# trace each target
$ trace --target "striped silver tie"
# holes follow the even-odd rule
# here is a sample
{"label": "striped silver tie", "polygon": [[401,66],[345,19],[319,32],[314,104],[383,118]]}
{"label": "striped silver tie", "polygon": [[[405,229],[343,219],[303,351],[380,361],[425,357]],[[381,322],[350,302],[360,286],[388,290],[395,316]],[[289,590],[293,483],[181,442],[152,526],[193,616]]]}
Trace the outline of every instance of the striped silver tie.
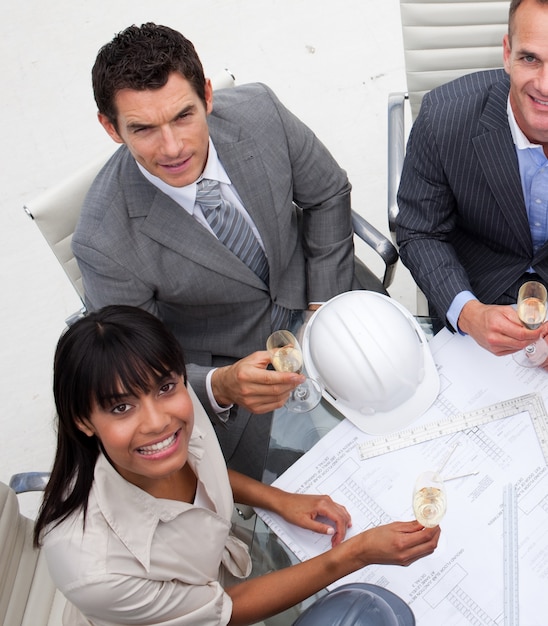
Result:
{"label": "striped silver tie", "polygon": [[[197,183],[196,203],[201,207],[204,216],[217,238],[261,278],[267,286],[269,282],[269,271],[268,260],[251,227],[237,208],[221,196],[219,181],[203,179]],[[287,327],[292,312],[273,303],[271,313],[272,331]]]}
{"label": "striped silver tie", "polygon": [[201,207],[203,214],[217,238],[262,279],[268,285],[269,273],[268,261],[265,254],[250,226],[241,213],[229,202],[222,198],[220,191],[220,185],[218,181],[203,179],[197,183],[196,203]]}

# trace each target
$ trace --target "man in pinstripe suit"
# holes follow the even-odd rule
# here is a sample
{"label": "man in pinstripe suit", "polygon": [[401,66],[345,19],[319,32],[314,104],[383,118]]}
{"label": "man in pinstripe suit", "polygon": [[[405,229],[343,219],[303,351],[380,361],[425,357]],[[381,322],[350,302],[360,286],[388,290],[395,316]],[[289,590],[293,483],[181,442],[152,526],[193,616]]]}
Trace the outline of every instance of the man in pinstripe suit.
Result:
{"label": "man in pinstripe suit", "polygon": [[410,136],[398,196],[397,235],[401,257],[433,308],[450,329],[471,335],[480,345],[498,355],[515,352],[548,333],[547,324],[535,331],[524,329],[512,307],[522,283],[533,278],[548,285],[548,64],[548,0],[511,0],[509,16],[509,33],[503,40],[504,69],[474,73],[440,87],[426,95]]}

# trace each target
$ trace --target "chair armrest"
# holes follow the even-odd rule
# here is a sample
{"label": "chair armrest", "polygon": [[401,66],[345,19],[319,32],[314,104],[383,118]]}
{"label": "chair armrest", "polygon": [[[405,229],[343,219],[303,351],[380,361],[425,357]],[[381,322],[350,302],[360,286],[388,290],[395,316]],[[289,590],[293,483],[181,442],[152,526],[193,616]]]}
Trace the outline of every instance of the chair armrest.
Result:
{"label": "chair armrest", "polygon": [[388,204],[388,215],[389,229],[395,244],[395,223],[398,212],[397,195],[403,165],[405,150],[405,132],[404,105],[408,97],[408,93],[399,92],[389,94],[388,99],[388,164],[387,168]]}
{"label": "chair armrest", "polygon": [[15,491],[15,493],[22,493],[32,491],[43,491],[50,477],[50,472],[27,472],[15,474],[10,478],[9,487]]}
{"label": "chair armrest", "polygon": [[390,240],[361,216],[352,209],[352,221],[354,232],[356,235],[377,252],[385,264],[385,270],[382,282],[386,290],[392,283],[396,266],[399,256],[396,248]]}
{"label": "chair armrest", "polygon": [[251,506],[247,505],[243,505],[238,503],[235,503],[234,507],[236,515],[243,520],[249,520],[255,514],[255,510]]}

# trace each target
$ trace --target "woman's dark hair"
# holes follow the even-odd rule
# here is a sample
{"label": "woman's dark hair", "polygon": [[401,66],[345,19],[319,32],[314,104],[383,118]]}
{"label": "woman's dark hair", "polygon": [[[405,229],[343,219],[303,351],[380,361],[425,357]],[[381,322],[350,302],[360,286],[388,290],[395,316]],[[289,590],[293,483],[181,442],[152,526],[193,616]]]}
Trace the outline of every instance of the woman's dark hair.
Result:
{"label": "woman's dark hair", "polygon": [[93,480],[95,464],[100,450],[100,443],[95,436],[89,437],[78,428],[77,423],[88,419],[95,405],[107,408],[109,401],[121,391],[137,395],[149,392],[154,381],[174,373],[182,376],[186,381],[186,371],[182,351],[176,339],[160,320],[148,312],[131,306],[110,305],[75,322],[59,339],[54,358],[54,396],[57,413],[57,447],[52,471],[34,529],[34,543],[38,547],[43,530],[52,523],[58,524],[81,506],[86,511],[89,493]]}
{"label": "woman's dark hair", "polygon": [[191,85],[206,107],[205,78],[201,62],[192,43],[180,33],[168,27],[146,22],[140,27],[133,25],[116,35],[113,40],[102,47],[99,52],[92,70],[92,84],[95,99],[99,112],[104,114],[117,130],[117,111],[115,105],[115,96],[121,89],[142,90],[159,89],[166,84],[170,75],[174,72],[181,74]]}

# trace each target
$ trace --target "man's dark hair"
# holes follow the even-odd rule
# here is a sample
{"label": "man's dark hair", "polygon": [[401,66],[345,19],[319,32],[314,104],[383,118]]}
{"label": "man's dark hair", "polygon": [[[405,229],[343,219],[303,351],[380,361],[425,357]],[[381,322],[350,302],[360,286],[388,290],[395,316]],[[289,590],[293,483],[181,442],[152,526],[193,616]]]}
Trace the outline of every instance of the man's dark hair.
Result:
{"label": "man's dark hair", "polygon": [[201,62],[192,43],[180,33],[168,27],[148,22],[140,27],[133,25],[116,35],[113,40],[102,47],[99,52],[92,70],[92,81],[94,96],[99,112],[107,116],[110,122],[117,128],[117,111],[115,105],[115,97],[118,91],[124,89],[141,90],[158,89],[164,86],[173,72],[178,72],[189,82],[202,102],[206,105],[205,92],[205,78]]}

